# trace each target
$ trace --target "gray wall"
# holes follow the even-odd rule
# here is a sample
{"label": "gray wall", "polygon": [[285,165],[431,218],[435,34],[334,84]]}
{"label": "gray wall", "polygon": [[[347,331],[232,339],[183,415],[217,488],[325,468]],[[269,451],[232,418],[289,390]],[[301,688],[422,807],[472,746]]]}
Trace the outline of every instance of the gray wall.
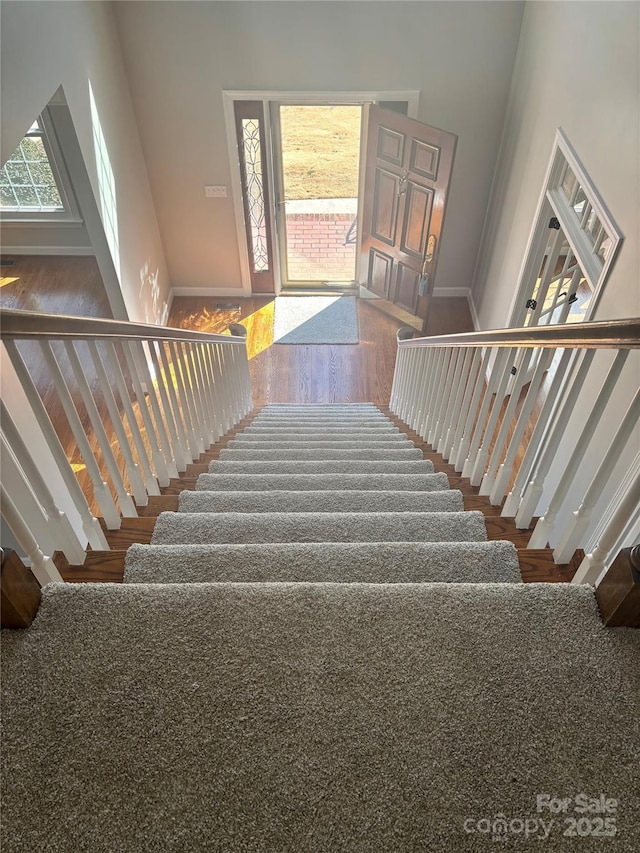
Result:
{"label": "gray wall", "polygon": [[221,91],[227,89],[300,90],[304,91],[421,89],[420,119],[460,136],[439,265],[438,287],[470,287],[501,133],[522,16],[522,4],[506,2],[131,2],[114,4],[122,49],[173,287],[240,288],[240,272],[233,200],[204,199],[204,184],[231,184]]}

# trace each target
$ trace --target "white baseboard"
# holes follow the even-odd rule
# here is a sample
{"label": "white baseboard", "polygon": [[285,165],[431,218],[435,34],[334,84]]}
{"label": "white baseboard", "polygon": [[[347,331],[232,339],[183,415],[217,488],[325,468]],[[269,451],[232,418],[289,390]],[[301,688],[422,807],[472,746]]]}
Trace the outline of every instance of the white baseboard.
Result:
{"label": "white baseboard", "polygon": [[0,252],[4,255],[8,255],[45,256],[49,255],[54,256],[91,256],[95,255],[93,247],[40,246],[3,246],[0,246]]}
{"label": "white baseboard", "polygon": [[170,306],[174,297],[187,296],[198,296],[207,298],[234,297],[238,299],[246,298],[246,294],[242,288],[236,288],[184,287],[174,287],[170,288],[169,303]]}
{"label": "white baseboard", "polygon": [[481,328],[472,292],[470,290],[468,298],[469,307],[475,331],[480,331]]}
{"label": "white baseboard", "polygon": [[454,298],[456,297],[469,298],[470,290],[468,287],[459,287],[441,288],[435,287],[432,294],[434,298]]}

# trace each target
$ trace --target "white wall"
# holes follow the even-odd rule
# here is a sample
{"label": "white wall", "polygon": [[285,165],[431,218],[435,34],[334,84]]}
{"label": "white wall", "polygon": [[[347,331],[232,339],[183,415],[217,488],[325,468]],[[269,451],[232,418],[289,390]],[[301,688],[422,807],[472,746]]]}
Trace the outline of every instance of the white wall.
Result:
{"label": "white wall", "polygon": [[506,324],[551,152],[557,127],[562,127],[625,237],[624,245],[605,289],[594,319],[613,319],[640,315],[639,255],[640,211],[639,182],[640,159],[639,112],[640,108],[639,33],[639,7],[638,3],[608,2],[531,2],[526,5],[504,136],[504,142],[474,290],[474,299],[482,328],[495,328]]}
{"label": "white wall", "polygon": [[[34,119],[42,110],[59,86],[63,87],[90,182],[97,200],[125,305],[131,320],[158,322],[164,318],[169,289],[165,259],[122,60],[111,4],[99,2],[10,2],[1,5],[2,71],[2,163],[8,158]],[[95,143],[101,134],[105,164],[97,165]],[[96,106],[92,113],[91,96]]]}
{"label": "white wall", "polygon": [[[502,148],[473,293],[481,328],[499,328],[507,323],[557,128],[562,127],[623,233],[625,240],[593,319],[602,320],[640,316],[640,133],[639,4],[624,2],[531,2],[526,5]],[[564,518],[579,505],[580,489],[586,488],[634,391],[640,383],[640,359],[633,353],[615,397],[590,447],[583,447],[584,461],[577,484],[564,511]],[[544,510],[580,433],[611,358],[604,353],[598,356],[595,370],[576,407],[539,510]],[[640,427],[634,433],[611,478],[612,485],[603,491],[592,516],[601,519],[614,490],[640,447]]]}
{"label": "white wall", "polygon": [[304,91],[421,89],[420,119],[460,136],[438,270],[438,287],[470,287],[501,132],[522,15],[520,2],[158,2],[115,4],[118,28],[173,286],[182,287],[241,288],[233,199],[205,199],[204,184],[231,184],[221,94],[223,89],[299,90]]}

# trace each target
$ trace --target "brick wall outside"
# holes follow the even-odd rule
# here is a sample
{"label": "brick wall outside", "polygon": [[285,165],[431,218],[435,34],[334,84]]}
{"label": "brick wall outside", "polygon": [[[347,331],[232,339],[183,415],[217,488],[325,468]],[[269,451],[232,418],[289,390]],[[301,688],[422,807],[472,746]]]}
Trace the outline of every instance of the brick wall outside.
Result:
{"label": "brick wall outside", "polygon": [[[289,276],[289,280],[353,280],[355,272],[355,243],[344,244],[345,239],[354,219],[353,213],[286,213],[286,221]],[[350,239],[355,239],[355,230]]]}

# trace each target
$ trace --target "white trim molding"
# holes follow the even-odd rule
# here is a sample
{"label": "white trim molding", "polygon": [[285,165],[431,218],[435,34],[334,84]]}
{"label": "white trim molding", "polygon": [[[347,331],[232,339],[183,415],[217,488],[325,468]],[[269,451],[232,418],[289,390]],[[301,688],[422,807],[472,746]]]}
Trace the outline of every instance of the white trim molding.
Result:
{"label": "white trim molding", "polygon": [[54,256],[95,256],[94,248],[90,246],[77,247],[79,246],[8,246],[4,245],[0,247],[0,253],[7,255],[22,255],[45,256],[49,255]]}
{"label": "white trim molding", "polygon": [[232,297],[240,299],[252,294],[246,294],[243,289],[233,288],[194,287],[172,287],[170,291],[168,304],[171,305],[175,297],[188,296],[201,296],[207,298],[223,298]]}

